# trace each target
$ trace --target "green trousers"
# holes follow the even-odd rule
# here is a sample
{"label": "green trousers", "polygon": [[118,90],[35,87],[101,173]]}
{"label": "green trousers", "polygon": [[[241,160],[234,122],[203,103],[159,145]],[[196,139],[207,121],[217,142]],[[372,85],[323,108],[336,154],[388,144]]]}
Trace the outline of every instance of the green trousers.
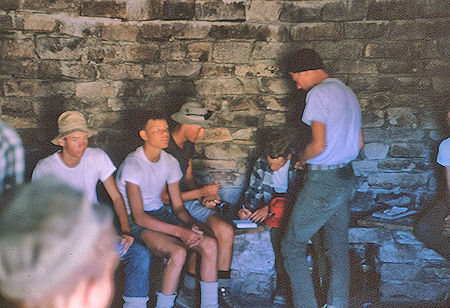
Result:
{"label": "green trousers", "polygon": [[295,307],[302,307],[313,308],[317,307],[312,280],[306,258],[306,251],[308,242],[319,229],[323,226],[325,252],[331,267],[330,280],[330,287],[328,291],[328,304],[337,307],[348,307],[349,301],[350,268],[348,250],[348,232],[349,218],[348,201],[353,197],[355,189],[355,181],[350,164],[346,171],[342,169],[327,170],[309,170],[302,188],[295,203],[282,244],[282,250],[285,268],[290,278],[293,295],[293,302]]}

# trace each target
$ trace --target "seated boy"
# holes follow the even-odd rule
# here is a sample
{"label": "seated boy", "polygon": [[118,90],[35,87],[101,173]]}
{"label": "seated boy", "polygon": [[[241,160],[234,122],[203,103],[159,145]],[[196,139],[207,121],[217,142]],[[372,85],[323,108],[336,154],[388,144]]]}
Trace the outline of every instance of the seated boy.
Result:
{"label": "seated boy", "polygon": [[58,135],[52,140],[53,144],[61,146],[61,150],[39,161],[33,171],[32,180],[34,181],[48,175],[55,177],[73,188],[83,192],[92,204],[98,204],[96,189],[98,181],[101,181],[111,199],[120,223],[121,233],[121,245],[123,245],[121,256],[124,261],[124,268],[125,278],[123,298],[125,302],[124,307],[143,308],[147,307],[149,287],[149,269],[151,256],[148,249],[136,242],[131,235],[123,197],[118,190],[113,174],[116,169],[108,155],[101,148],[88,148],[88,138],[94,135],[98,132],[89,128],[83,115],[77,111],[65,111],[58,119]]}
{"label": "seated boy", "polygon": [[[218,272],[219,294],[219,304],[225,308],[232,308],[237,306],[232,299],[230,292],[231,283],[230,278],[232,257],[233,253],[234,231],[232,225],[226,222],[220,213],[213,208],[220,202],[218,193],[220,184],[208,184],[200,187],[194,176],[192,159],[194,154],[194,144],[204,135],[205,127],[210,127],[207,119],[208,111],[201,103],[191,101],[182,105],[179,111],[171,115],[171,119],[177,124],[172,128],[169,144],[165,151],[174,156],[180,165],[183,176],[180,182],[182,200],[186,209],[196,219],[207,225],[211,229],[218,243]],[[177,305],[184,307],[192,307],[197,283],[196,278],[196,258],[194,254],[189,261],[180,294],[177,300]],[[164,199],[168,199],[165,190],[163,194]]]}
{"label": "seated boy", "polygon": [[[298,177],[295,167],[295,161],[291,159],[294,151],[292,145],[292,134],[286,129],[277,128],[266,132],[263,136],[261,150],[262,154],[255,163],[251,175],[248,187],[244,194],[244,201],[241,209],[237,212],[240,219],[249,219],[257,223],[274,219],[273,215],[278,215],[282,213],[271,212],[269,204],[277,197],[285,197],[290,204],[295,199],[298,185],[296,185]],[[284,305],[291,289],[288,276],[283,266],[283,259],[280,250],[281,241],[284,231],[284,225],[287,221],[287,217],[288,208],[282,209],[284,213],[282,217],[276,217],[277,219],[281,218],[281,222],[271,223],[272,228],[270,232],[272,244],[275,256],[276,286],[276,290],[273,299],[274,303]]]}
{"label": "seated boy", "polygon": [[[187,250],[192,249],[198,252],[201,257],[200,271],[201,307],[218,307],[217,258],[217,244],[215,239],[204,234],[200,227],[205,231],[207,230],[200,222],[195,220],[183,206],[179,185],[182,174],[179,164],[173,156],[162,150],[168,146],[169,138],[168,125],[162,114],[155,113],[147,114],[141,112],[140,116],[144,117],[139,134],[145,144],[128,155],[119,168],[117,175],[117,181],[120,192],[124,195],[133,235],[144,242],[155,254],[168,258],[163,274],[160,290],[157,294],[157,300],[156,307],[173,307],[180,274],[185,262]],[[167,185],[172,205],[164,205],[161,199],[162,190]]]}

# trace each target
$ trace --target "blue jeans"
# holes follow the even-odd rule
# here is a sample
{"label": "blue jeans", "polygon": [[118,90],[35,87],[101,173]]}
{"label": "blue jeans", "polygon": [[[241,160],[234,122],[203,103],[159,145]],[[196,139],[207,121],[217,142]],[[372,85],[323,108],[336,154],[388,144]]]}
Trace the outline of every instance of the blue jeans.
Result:
{"label": "blue jeans", "polygon": [[124,296],[131,297],[147,297],[149,293],[149,279],[151,259],[151,254],[147,248],[139,243],[135,240],[128,250],[125,255],[121,257],[124,263],[124,274],[125,278],[124,287]]}
{"label": "blue jeans", "polygon": [[355,184],[353,172],[350,165],[346,171],[344,168],[331,170],[309,170],[303,187],[299,193],[288,224],[285,236],[282,243],[282,253],[284,257],[285,268],[290,278],[293,295],[293,300],[295,307],[317,307],[312,280],[306,258],[306,252],[308,241],[323,226],[326,253],[331,265],[331,275],[330,288],[328,292],[328,304],[338,307],[349,307],[349,288],[350,276],[348,246],[348,235],[349,213],[347,203],[353,196]]}

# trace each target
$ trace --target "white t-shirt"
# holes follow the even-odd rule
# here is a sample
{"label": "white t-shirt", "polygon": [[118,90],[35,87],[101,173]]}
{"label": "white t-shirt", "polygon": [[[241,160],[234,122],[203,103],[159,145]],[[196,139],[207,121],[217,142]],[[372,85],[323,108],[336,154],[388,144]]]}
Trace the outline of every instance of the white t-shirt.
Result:
{"label": "white t-shirt", "polygon": [[36,180],[46,175],[53,175],[70,186],[82,192],[87,196],[88,200],[94,204],[98,204],[96,189],[97,184],[99,180],[103,182],[113,174],[116,168],[108,155],[103,150],[96,148],[87,148],[79,163],[76,167],[68,167],[61,159],[57,152],[39,161],[33,171],[32,180]]}
{"label": "white t-shirt", "polygon": [[444,140],[440,143],[439,150],[437,158],[437,162],[441,165],[446,167],[450,166],[450,138],[448,138]]}
{"label": "white t-shirt", "polygon": [[290,163],[289,159],[281,168],[276,171],[273,172],[273,183],[274,191],[278,193],[286,193],[286,192],[288,188],[288,175]]}
{"label": "white t-shirt", "polygon": [[325,124],[326,128],[326,147],[324,151],[317,156],[307,161],[308,164],[321,165],[332,165],[342,163],[347,163],[356,158],[359,152],[361,125],[361,113],[358,99],[351,89],[339,80],[334,78],[327,78],[319,84],[313,87],[308,93],[306,97],[306,104],[302,119],[303,122],[311,126],[313,120]]}
{"label": "white t-shirt", "polygon": [[163,203],[160,196],[163,188],[166,183],[171,184],[180,181],[183,176],[178,161],[171,155],[164,151],[161,151],[160,159],[156,162],[150,161],[145,154],[142,145],[127,156],[120,166],[117,173],[116,178],[117,185],[124,198],[126,204],[127,212],[130,216],[131,212],[126,191],[126,182],[130,182],[139,186],[143,203],[143,207],[144,211],[150,211],[157,210],[163,206]]}

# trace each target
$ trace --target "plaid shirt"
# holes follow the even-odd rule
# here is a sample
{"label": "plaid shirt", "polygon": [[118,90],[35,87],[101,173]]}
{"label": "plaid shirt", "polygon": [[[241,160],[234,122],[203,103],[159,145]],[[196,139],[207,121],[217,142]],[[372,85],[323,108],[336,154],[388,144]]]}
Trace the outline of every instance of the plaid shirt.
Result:
{"label": "plaid shirt", "polygon": [[0,196],[5,191],[13,187],[22,183],[24,179],[24,152],[21,140],[19,136],[16,132],[1,121],[0,122]]}
{"label": "plaid shirt", "polygon": [[[250,179],[248,187],[244,195],[244,205],[252,211],[262,208],[265,205],[271,200],[274,194],[273,181],[273,173],[266,159],[261,156],[255,163]],[[294,170],[295,162],[291,158],[288,174],[288,183],[287,198],[294,198],[297,191],[298,186],[296,181],[299,177],[295,168]]]}

